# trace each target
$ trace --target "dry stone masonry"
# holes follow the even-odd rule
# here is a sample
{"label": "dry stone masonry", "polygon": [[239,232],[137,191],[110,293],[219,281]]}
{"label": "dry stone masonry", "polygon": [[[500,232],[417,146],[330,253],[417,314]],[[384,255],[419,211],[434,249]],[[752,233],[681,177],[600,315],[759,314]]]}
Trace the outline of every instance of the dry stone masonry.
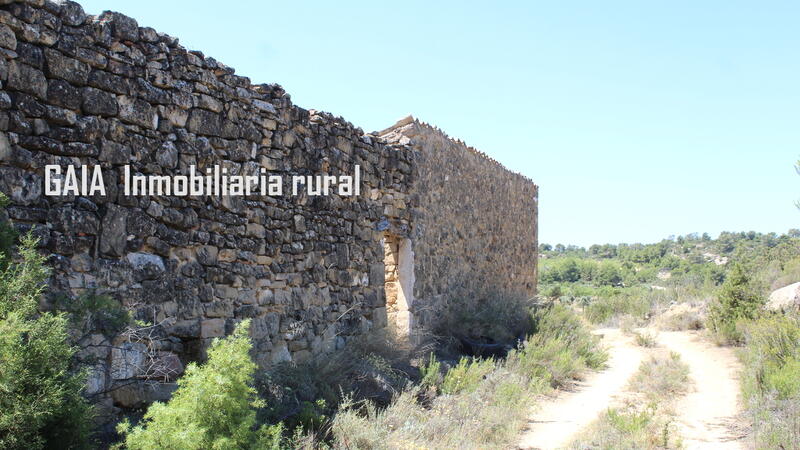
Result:
{"label": "dry stone masonry", "polygon": [[[89,17],[76,2],[37,0],[18,2],[0,0],[0,190],[12,200],[6,214],[20,231],[33,229],[53,268],[50,292],[76,297],[90,291],[114,297],[139,319],[152,324],[147,341],[139,334],[107,336],[97,333],[86,338],[97,361],[88,390],[110,406],[134,407],[169,394],[171,384],[153,385],[142,380],[174,381],[187,362],[202,359],[210,339],[231,333],[236,322],[249,317],[257,362],[265,366],[282,361],[302,361],[317,353],[342,348],[349,337],[390,326],[405,334],[434,324],[443,304],[468,296],[529,296],[535,293],[537,188],[531,181],[411,117],[378,134],[367,134],[339,117],[293,105],[288,94],[276,84],[255,84],[214,59],[179,46],[177,39],[138,25],[134,19],[112,12]],[[256,174],[261,168],[288,175],[351,174],[356,164],[361,170],[360,196],[342,196],[124,196],[121,182],[125,165],[139,175],[173,175],[220,165],[233,174]],[[44,165],[102,165],[106,196],[44,196]]]}
{"label": "dry stone masonry", "polygon": [[414,257],[414,276],[412,314],[418,325],[433,328],[441,308],[449,302],[469,297],[487,299],[532,297],[536,290],[538,250],[537,239],[538,188],[530,179],[512,172],[477,150],[451,138],[437,128],[408,117],[378,134],[387,143],[410,146],[414,151],[414,179],[409,187],[408,196],[413,202],[413,229],[410,235]]}

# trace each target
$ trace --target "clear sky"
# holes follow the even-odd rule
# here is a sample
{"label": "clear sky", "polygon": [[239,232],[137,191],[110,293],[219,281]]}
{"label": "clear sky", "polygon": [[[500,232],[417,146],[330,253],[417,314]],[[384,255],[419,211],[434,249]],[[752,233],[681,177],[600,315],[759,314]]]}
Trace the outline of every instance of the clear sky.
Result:
{"label": "clear sky", "polygon": [[113,9],[138,19],[139,23],[180,38],[182,45],[205,52],[256,82],[280,83],[298,105],[338,114],[367,131],[383,129],[409,113],[490,154],[511,169],[531,177],[540,187],[540,242],[588,245],[595,243],[652,242],[677,233],[733,231],[783,232],[800,226],[800,213],[793,204],[800,196],[800,178],[792,167],[800,154],[800,2],[793,1],[562,1],[540,2],[414,1],[155,1],[81,0],[88,14]]}

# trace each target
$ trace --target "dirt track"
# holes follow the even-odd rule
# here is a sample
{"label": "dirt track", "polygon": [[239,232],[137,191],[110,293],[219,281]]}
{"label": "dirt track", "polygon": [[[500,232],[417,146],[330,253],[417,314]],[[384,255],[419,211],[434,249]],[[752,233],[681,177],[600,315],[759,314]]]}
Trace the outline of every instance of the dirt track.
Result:
{"label": "dirt track", "polygon": [[519,444],[522,449],[555,449],[564,447],[570,442],[576,433],[595,420],[599,414],[606,409],[616,396],[623,393],[628,380],[638,368],[645,355],[643,349],[635,345],[630,337],[626,336],[617,329],[602,329],[595,332],[603,336],[602,342],[609,350],[608,368],[601,372],[591,373],[571,391],[559,391],[556,396],[540,403],[530,420],[529,425]]}
{"label": "dirt track", "polygon": [[[677,401],[676,407],[678,428],[687,449],[744,449],[744,434],[736,424],[740,409],[738,375],[740,367],[732,349],[718,347],[707,341],[697,332],[658,332],[659,346],[680,354],[683,361],[689,366],[694,388],[686,395]],[[635,345],[631,336],[625,336],[619,329],[601,329],[596,331],[603,336],[603,344],[608,348],[610,355],[607,369],[601,372],[591,373],[571,391],[561,391],[541,402],[533,414],[519,444],[521,449],[558,449],[567,446],[584,428],[595,420],[599,414],[625,395],[628,382],[646,356],[646,350]]]}
{"label": "dirt track", "polygon": [[731,348],[719,347],[709,342],[696,332],[661,332],[658,337],[659,344],[681,355],[681,359],[690,366],[690,376],[694,382],[693,390],[677,402],[676,410],[679,414],[677,420],[684,444],[688,450],[695,449],[738,449],[745,448],[743,443],[744,433],[738,431],[737,418],[741,410],[739,398],[739,380],[740,364]]}

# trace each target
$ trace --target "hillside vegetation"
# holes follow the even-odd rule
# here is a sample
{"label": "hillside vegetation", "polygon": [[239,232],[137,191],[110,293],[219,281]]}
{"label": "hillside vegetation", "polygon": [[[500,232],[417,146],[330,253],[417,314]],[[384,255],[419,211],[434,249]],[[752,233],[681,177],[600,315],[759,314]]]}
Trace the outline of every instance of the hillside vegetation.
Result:
{"label": "hillside vegetation", "polygon": [[[752,438],[755,448],[800,448],[800,369],[800,320],[796,306],[788,311],[771,311],[765,307],[770,291],[800,281],[800,230],[791,230],[785,234],[723,233],[714,240],[706,234],[673,237],[654,244],[593,245],[588,249],[571,246],[541,244],[540,249],[540,294],[551,300],[572,305],[594,324],[617,326],[630,330],[635,327],[650,326],[666,330],[706,329],[718,344],[738,346],[745,369],[742,378],[742,394],[753,429]],[[640,345],[647,345],[648,335],[637,335]]]}

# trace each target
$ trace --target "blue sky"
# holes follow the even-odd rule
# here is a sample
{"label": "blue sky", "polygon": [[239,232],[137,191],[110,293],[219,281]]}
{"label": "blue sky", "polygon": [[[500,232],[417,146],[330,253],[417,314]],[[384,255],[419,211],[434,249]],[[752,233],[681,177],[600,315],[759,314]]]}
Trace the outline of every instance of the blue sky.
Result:
{"label": "blue sky", "polygon": [[473,1],[407,2],[350,1],[128,1],[80,1],[89,14],[111,8],[136,18],[140,23],[180,38],[182,45],[211,55],[256,82],[277,82],[286,88],[297,105],[339,114],[368,132],[384,128],[410,113],[481,149],[509,167],[532,178],[540,187],[540,242],[588,245],[595,243],[652,242],[676,233],[733,231],[783,232],[800,226],[800,213],[792,203],[800,196],[800,179],[792,165],[800,156],[800,2],[704,1],[503,2],[502,6]]}

